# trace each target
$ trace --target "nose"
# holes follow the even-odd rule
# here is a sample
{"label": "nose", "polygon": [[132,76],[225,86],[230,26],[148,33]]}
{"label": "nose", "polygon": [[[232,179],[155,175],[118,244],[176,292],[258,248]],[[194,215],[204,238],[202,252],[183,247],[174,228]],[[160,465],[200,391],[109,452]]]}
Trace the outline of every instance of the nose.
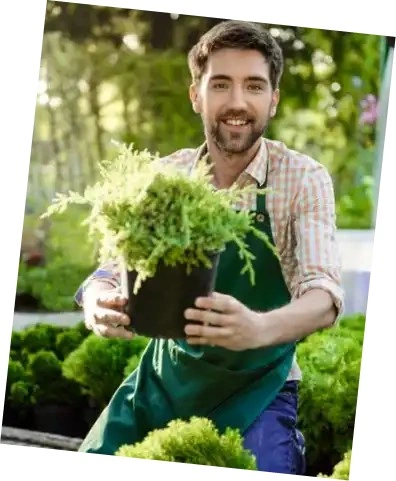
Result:
{"label": "nose", "polygon": [[236,85],[235,84],[231,90],[230,88],[229,107],[235,110],[245,110],[247,109],[247,105],[245,92],[243,86]]}

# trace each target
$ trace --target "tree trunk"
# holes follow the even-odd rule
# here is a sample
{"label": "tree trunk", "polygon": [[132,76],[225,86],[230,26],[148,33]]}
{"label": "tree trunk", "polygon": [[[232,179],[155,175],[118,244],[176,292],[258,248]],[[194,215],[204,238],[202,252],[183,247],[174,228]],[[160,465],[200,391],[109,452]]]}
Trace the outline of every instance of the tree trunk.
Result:
{"label": "tree trunk", "polygon": [[[98,92],[98,88],[99,86],[94,79],[95,75],[95,72],[92,72],[92,76],[89,83],[89,89],[88,96],[90,104],[91,112],[93,116],[94,120],[95,134],[95,141],[99,157],[99,161],[102,161],[105,157],[105,150],[103,142],[104,132],[101,123],[101,116],[99,99]],[[96,172],[96,166],[92,166],[93,172]]]}

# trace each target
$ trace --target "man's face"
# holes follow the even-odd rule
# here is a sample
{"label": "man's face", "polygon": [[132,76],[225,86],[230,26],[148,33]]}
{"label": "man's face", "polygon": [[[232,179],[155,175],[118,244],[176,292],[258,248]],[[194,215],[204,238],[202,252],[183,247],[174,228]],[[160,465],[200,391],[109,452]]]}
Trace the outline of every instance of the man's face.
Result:
{"label": "man's face", "polygon": [[210,55],[205,72],[199,84],[191,86],[190,95],[194,110],[201,115],[206,135],[209,142],[213,142],[219,150],[229,154],[239,154],[248,151],[263,134],[269,122],[270,118],[274,115],[279,98],[279,92],[271,87],[269,75],[269,66],[260,52],[252,50],[222,49]]}

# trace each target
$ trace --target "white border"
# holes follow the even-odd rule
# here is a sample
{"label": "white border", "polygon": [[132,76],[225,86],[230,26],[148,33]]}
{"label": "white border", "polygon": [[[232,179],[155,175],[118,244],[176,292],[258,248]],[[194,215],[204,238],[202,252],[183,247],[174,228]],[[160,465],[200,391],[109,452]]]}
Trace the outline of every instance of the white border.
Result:
{"label": "white border", "polygon": [[[45,10],[45,0],[25,1],[4,2],[2,9],[0,94],[2,99],[0,111],[3,118],[1,133],[1,149],[2,167],[0,196],[2,264],[4,268],[1,278],[2,309],[0,363],[1,386],[5,386],[19,253],[33,125]],[[395,421],[392,389],[393,359],[396,317],[393,302],[396,265],[394,241],[391,230],[395,217],[394,209],[395,203],[391,193],[396,175],[394,155],[396,136],[390,134],[396,130],[395,89],[396,68],[394,64],[383,166],[373,258],[373,269],[368,307],[367,322],[351,472],[351,480],[370,479],[387,479],[393,465]],[[257,20],[263,22],[394,36],[396,31],[395,21],[384,0],[373,2],[348,2],[338,0],[322,3],[305,1],[243,2],[216,1],[205,7],[201,1],[192,6],[186,2],[168,0],[165,6],[163,1],[143,0],[82,2],[83,3],[208,16]],[[0,445],[1,471],[16,479],[26,475],[34,479],[70,479],[77,475],[94,480],[144,475],[164,475],[169,472],[173,477],[188,478],[192,480],[219,476],[219,468],[181,465],[70,453],[48,450]],[[231,478],[261,476],[261,479],[286,479],[285,476],[227,470],[226,477]],[[4,390],[0,389],[0,415],[3,409]]]}

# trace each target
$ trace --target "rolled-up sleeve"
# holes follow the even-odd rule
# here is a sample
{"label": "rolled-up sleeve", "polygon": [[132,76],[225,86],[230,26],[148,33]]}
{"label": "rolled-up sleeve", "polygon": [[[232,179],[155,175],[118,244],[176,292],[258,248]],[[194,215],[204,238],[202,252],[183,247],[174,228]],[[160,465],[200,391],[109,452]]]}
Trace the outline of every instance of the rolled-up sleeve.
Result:
{"label": "rolled-up sleeve", "polygon": [[337,311],[337,317],[335,323],[337,323],[344,312],[344,291],[341,284],[341,259],[336,237],[336,222],[335,201],[333,183],[330,175],[325,167],[319,163],[315,163],[306,171],[295,203],[294,228],[296,240],[297,278],[294,283],[294,297],[300,297],[309,290],[318,288],[326,290],[332,297]]}
{"label": "rolled-up sleeve", "polygon": [[118,265],[119,264],[112,262],[101,264],[96,270],[83,281],[77,290],[74,296],[74,300],[78,306],[82,307],[83,301],[83,294],[85,289],[90,285],[93,280],[99,280],[109,283],[112,287],[117,288],[120,286],[120,273]]}

